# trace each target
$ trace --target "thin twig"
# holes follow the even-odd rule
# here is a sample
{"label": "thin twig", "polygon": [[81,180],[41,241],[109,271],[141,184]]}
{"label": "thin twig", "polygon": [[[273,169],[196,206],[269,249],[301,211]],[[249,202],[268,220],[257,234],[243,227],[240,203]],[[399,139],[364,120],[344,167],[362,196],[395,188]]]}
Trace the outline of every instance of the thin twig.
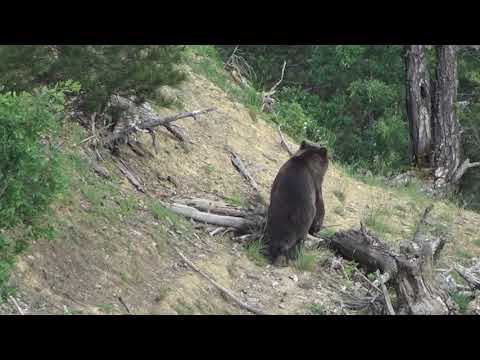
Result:
{"label": "thin twig", "polygon": [[293,153],[287,144],[285,140],[281,131],[281,128],[279,124],[277,127],[277,129],[281,139],[281,143],[280,143],[283,148],[287,151],[290,156],[293,156]]}
{"label": "thin twig", "polygon": [[214,236],[223,230],[225,230],[225,228],[223,227],[219,227],[208,234],[211,236]]}
{"label": "thin twig", "polygon": [[25,314],[14,297],[10,295],[9,294],[9,298],[18,311],[21,315],[25,315]]}
{"label": "thin twig", "polygon": [[222,286],[212,279],[191,262],[178,248],[172,245],[173,248],[176,252],[182,259],[192,269],[201,275],[206,279],[225,295],[235,302],[238,305],[242,308],[247,310],[255,314],[260,315],[268,315],[260,310],[255,308],[250,305],[243,302],[239,299],[227,289]]}
{"label": "thin twig", "polygon": [[118,296],[118,298],[119,302],[123,305],[126,310],[128,314],[132,314],[131,313],[128,307],[124,301],[123,301],[122,297]]}
{"label": "thin twig", "polygon": [[354,266],[354,271],[358,274],[366,281],[371,285],[371,287],[378,291],[379,293],[383,294],[383,291],[378,288],[373,282],[369,280],[367,276],[366,276],[359,270],[355,267]]}

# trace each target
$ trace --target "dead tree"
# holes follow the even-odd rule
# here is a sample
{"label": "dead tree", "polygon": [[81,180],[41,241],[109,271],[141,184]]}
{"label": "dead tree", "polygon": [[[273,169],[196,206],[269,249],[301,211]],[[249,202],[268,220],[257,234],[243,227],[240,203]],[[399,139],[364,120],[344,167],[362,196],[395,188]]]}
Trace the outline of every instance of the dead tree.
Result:
{"label": "dead tree", "polygon": [[407,72],[406,95],[406,101],[411,143],[411,154],[413,162],[420,167],[429,167],[431,164],[432,152],[433,148],[432,143],[432,131],[430,83],[426,61],[425,50],[425,45],[409,45],[405,47],[406,53],[405,59]]}
{"label": "dead tree", "polygon": [[414,163],[420,167],[433,169],[434,186],[437,191],[455,188],[468,169],[480,166],[480,162],[471,163],[469,159],[463,159],[462,146],[462,130],[457,117],[456,109],[458,80],[457,69],[457,55],[458,45],[443,45],[435,46],[436,54],[436,66],[435,79],[429,82],[424,45],[408,45],[406,49],[407,89],[407,110],[409,121],[412,152]]}

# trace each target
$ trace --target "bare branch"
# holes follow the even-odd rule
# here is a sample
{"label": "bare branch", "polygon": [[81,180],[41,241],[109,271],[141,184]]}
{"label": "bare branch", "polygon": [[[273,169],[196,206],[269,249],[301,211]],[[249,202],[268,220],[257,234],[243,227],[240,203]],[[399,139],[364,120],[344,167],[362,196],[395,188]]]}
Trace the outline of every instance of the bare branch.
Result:
{"label": "bare branch", "polygon": [[279,81],[272,87],[268,93],[270,96],[274,94],[276,90],[276,88],[280,85],[283,80],[286,66],[287,62],[285,61],[284,61],[282,69],[281,77]]}
{"label": "bare branch", "polygon": [[279,124],[277,127],[277,129],[281,139],[281,143],[280,143],[283,148],[287,151],[290,156],[293,156],[293,152],[289,147],[286,142],[281,131],[281,128]]}
{"label": "bare branch", "polygon": [[227,145],[224,146],[225,150],[230,153],[232,157],[231,160],[233,164],[237,169],[247,180],[258,193],[259,189],[258,185],[243,163],[241,159],[238,154],[237,154]]}
{"label": "bare branch", "polygon": [[114,133],[105,139],[104,144],[106,147],[112,144],[117,140],[126,138],[129,135],[142,130],[149,131],[155,127],[160,126],[165,126],[177,120],[190,117],[196,119],[196,116],[202,114],[214,111],[217,109],[215,108],[207,108],[209,109],[197,110],[190,112],[185,112],[161,118],[159,117],[151,117],[137,125],[127,126],[116,133]]}
{"label": "bare branch", "polygon": [[16,308],[21,315],[25,315],[24,311],[21,308],[16,300],[13,296],[9,295],[9,298],[10,300]]}
{"label": "bare branch", "polygon": [[213,285],[220,291],[229,298],[242,308],[247,310],[255,314],[260,315],[267,315],[266,313],[242,301],[235,295],[229,290],[219,284],[196,266],[176,247],[172,245],[173,248],[176,252],[189,267],[201,275]]}

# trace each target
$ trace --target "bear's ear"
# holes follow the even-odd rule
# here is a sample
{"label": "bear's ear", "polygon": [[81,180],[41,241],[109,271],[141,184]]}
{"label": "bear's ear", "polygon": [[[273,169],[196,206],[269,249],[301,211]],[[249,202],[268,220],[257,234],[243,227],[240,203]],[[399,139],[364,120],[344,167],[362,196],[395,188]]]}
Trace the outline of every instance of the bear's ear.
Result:
{"label": "bear's ear", "polygon": [[318,152],[323,159],[326,159],[328,155],[328,151],[326,147],[321,147],[318,151]]}

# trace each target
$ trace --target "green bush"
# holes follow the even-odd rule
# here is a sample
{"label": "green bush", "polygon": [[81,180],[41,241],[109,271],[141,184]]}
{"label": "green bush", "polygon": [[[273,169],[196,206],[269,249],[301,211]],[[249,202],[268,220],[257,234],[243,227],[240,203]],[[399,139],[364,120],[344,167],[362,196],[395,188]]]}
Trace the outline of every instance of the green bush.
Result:
{"label": "green bush", "polygon": [[66,189],[67,180],[64,171],[63,157],[57,142],[57,136],[61,123],[64,107],[64,90],[76,90],[71,82],[60,87],[38,89],[32,93],[22,92],[18,94],[12,92],[0,94],[0,228],[11,228],[21,223],[31,226],[33,230],[41,229],[35,222],[48,208],[51,202]]}

